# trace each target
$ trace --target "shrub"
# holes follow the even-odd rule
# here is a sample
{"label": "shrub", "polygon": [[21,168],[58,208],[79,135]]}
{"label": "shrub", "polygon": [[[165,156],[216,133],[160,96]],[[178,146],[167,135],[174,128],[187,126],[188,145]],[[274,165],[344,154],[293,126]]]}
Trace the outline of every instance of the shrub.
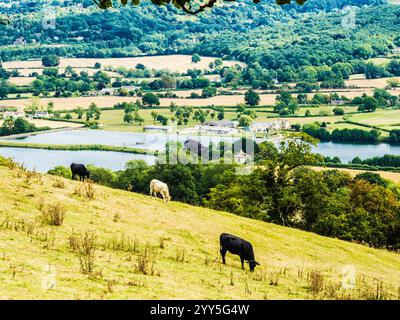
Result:
{"label": "shrub", "polygon": [[108,186],[112,186],[116,176],[110,169],[96,167],[91,165],[87,167],[90,172],[90,178],[95,182],[102,185]]}
{"label": "shrub", "polygon": [[64,206],[60,203],[48,204],[48,205],[40,203],[40,210],[42,214],[42,221],[47,224],[53,226],[61,226],[64,220],[66,214],[66,210]]}
{"label": "shrub", "polygon": [[53,187],[61,189],[64,189],[65,187],[65,183],[64,181],[60,179],[56,179],[53,184]]}
{"label": "shrub", "polygon": [[72,175],[70,168],[69,168],[62,166],[56,166],[56,167],[48,171],[48,175],[49,174],[62,177],[69,179],[71,179]]}
{"label": "shrub", "polygon": [[145,275],[158,275],[160,274],[155,271],[155,264],[156,252],[154,248],[151,248],[147,243],[146,245],[143,252],[139,255],[138,255],[135,267],[135,273],[141,273]]}
{"label": "shrub", "polygon": [[97,238],[94,232],[86,231],[84,234],[80,235],[73,233],[69,238],[69,245],[72,250],[78,252],[79,256],[81,271],[84,274],[92,274],[94,270],[95,266],[95,253],[97,246]]}

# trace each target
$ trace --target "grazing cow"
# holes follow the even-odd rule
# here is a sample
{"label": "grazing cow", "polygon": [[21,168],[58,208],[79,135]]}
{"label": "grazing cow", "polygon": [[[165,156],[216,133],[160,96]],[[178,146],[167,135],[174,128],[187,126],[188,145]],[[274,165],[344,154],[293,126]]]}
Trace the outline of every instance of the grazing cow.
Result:
{"label": "grazing cow", "polygon": [[244,270],[244,261],[247,261],[249,263],[250,271],[253,272],[255,267],[260,264],[255,260],[254,255],[253,248],[250,242],[233,235],[222,233],[220,236],[220,251],[223,260],[223,264],[226,264],[225,257],[226,252],[228,251],[233,254],[239,255],[241,260],[242,268]]}
{"label": "grazing cow", "polygon": [[157,193],[160,193],[165,203],[166,202],[167,203],[171,198],[169,192],[169,190],[167,184],[155,179],[153,179],[150,183],[150,196],[153,196],[153,194],[156,199],[157,197]]}
{"label": "grazing cow", "polygon": [[72,163],[70,166],[72,174],[72,180],[74,180],[75,176],[78,175],[80,181],[84,181],[86,177],[88,180],[90,177],[90,171],[82,164],[78,164]]}

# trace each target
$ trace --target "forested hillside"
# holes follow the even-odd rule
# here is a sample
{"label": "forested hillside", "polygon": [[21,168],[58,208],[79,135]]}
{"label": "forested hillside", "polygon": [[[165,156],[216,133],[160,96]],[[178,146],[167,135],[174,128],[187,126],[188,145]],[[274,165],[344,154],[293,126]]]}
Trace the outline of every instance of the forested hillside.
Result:
{"label": "forested hillside", "polygon": [[[38,56],[45,51],[53,51],[61,55],[89,56],[93,57],[182,52],[195,52],[224,56],[235,56],[247,61],[259,61],[269,67],[273,67],[274,63],[265,58],[261,59],[260,54],[280,60],[282,56],[292,58],[286,62],[295,65],[308,64],[318,64],[346,59],[357,49],[356,57],[368,57],[387,52],[392,45],[394,32],[398,26],[399,7],[393,6],[375,6],[382,1],[309,1],[303,6],[277,6],[274,2],[268,1],[255,5],[247,1],[224,5],[195,17],[190,17],[178,12],[174,7],[159,7],[146,3],[140,6],[102,11],[93,6],[91,0],[66,3],[67,7],[54,0],[52,6],[57,12],[56,29],[43,29],[41,20],[46,14],[45,6],[40,6],[34,1],[0,10],[12,17],[12,25],[0,27],[0,42],[2,46],[14,44],[17,39],[23,38],[27,45],[17,49],[2,48],[1,55],[3,61],[17,58]],[[359,5],[368,4],[373,6],[358,10],[355,32],[346,30],[341,27],[340,20],[346,13],[333,13],[345,5]],[[325,52],[317,62],[304,55],[304,50],[315,52],[316,57]],[[66,46],[39,48],[38,44],[66,44]],[[381,35],[379,40],[372,38],[376,32],[377,27]],[[371,46],[358,48],[367,41]],[[316,9],[332,11],[328,15]],[[78,8],[78,3],[83,4],[84,8]],[[346,51],[339,56],[338,51]],[[301,55],[304,59],[297,58]]]}

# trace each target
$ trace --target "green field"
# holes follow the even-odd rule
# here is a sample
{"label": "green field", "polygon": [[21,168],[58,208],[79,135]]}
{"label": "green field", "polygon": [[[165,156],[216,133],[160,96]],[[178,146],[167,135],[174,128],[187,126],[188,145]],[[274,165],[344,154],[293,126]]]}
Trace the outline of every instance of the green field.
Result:
{"label": "green field", "polygon": [[400,109],[378,109],[374,112],[368,113],[361,113],[353,115],[349,118],[350,120],[365,124],[383,127],[383,128],[388,126],[395,125],[400,126]]}
{"label": "green field", "polygon": [[[309,107],[300,107],[295,116],[291,117],[280,117],[287,120],[291,124],[304,124],[316,122],[325,122],[328,124],[327,128],[331,131],[335,129],[354,129],[371,130],[367,127],[361,124],[376,126],[382,129],[391,130],[400,128],[400,110],[396,109],[378,109],[374,112],[368,113],[357,113],[357,107],[342,106],[341,108],[345,110],[345,116],[337,116],[333,115],[332,106],[320,106],[315,108]],[[150,112],[154,111],[171,119],[173,113],[168,108],[142,109],[138,112],[145,121],[141,126],[137,124],[128,124],[123,122],[124,110],[103,110],[100,118],[101,129],[111,131],[127,131],[136,132],[143,131],[143,126],[148,125],[155,124],[159,125],[160,123],[154,122]],[[274,113],[272,107],[255,107],[256,117],[253,121],[258,122],[262,122],[275,120],[279,117],[277,113]],[[237,120],[237,115],[236,110],[233,106],[232,108],[225,108],[225,119],[233,120]],[[193,113],[187,126],[183,125],[177,128],[192,127],[200,123],[192,119]],[[311,117],[304,117],[306,110],[310,110]],[[381,131],[381,136],[387,136],[389,132]],[[346,119],[357,123],[342,123]],[[216,116],[214,119],[208,116],[207,120],[217,120]],[[72,113],[73,118],[77,120],[77,115]],[[205,107],[204,110],[212,110]],[[355,124],[359,123],[362,125]]]}
{"label": "green field", "polygon": [[[164,203],[146,196],[29,172],[12,166],[0,166],[0,192],[3,207],[0,211],[0,299],[345,299],[349,298],[364,299],[399,299],[400,255],[314,234],[176,202]],[[220,262],[218,237],[224,231],[244,237],[253,243],[256,259],[262,265],[253,273],[241,270],[239,257],[228,254],[226,267]],[[57,213],[63,210],[50,209],[56,204],[60,204],[66,211],[62,226],[51,226],[43,221],[43,212]],[[354,268],[356,275],[356,287],[352,289],[342,289],[341,282],[345,268]]]}
{"label": "green field", "polygon": [[[166,116],[170,119],[173,115],[169,109],[164,108],[160,109],[140,109],[139,114],[145,121],[142,125],[134,124],[128,124],[123,121],[124,114],[124,110],[103,110],[101,116],[100,121],[101,129],[109,131],[138,132],[143,131],[144,125],[160,125],[160,122],[154,122],[150,112],[154,111],[158,114]],[[232,111],[225,111],[225,119],[230,119],[232,120],[236,119],[236,112]],[[193,113],[187,126],[183,125],[177,128],[192,127],[200,123],[192,119]],[[215,117],[214,119],[209,116],[206,120],[219,120]],[[77,119],[77,115],[72,113],[73,119]],[[208,111],[208,108],[204,109]]]}

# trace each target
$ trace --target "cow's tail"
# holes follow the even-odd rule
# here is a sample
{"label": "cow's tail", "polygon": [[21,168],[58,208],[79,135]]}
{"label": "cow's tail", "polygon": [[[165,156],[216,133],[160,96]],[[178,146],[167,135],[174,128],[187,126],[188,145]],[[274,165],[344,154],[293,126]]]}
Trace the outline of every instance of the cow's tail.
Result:
{"label": "cow's tail", "polygon": [[222,239],[224,234],[221,234],[220,237],[220,252],[222,249]]}

